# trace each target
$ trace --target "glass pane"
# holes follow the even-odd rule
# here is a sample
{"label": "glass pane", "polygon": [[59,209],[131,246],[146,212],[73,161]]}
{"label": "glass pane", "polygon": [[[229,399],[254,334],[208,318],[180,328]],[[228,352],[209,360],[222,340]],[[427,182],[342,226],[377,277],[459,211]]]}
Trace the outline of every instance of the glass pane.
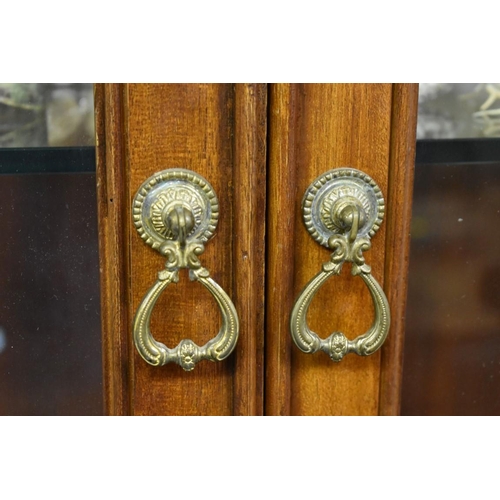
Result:
{"label": "glass pane", "polygon": [[420,165],[416,172],[408,303],[403,395],[403,415],[500,415],[500,292],[500,263],[498,252],[500,245],[500,234],[495,228],[500,227],[500,161],[495,164],[443,165]]}
{"label": "glass pane", "polygon": [[[99,275],[95,164],[95,147],[40,147],[56,143],[68,145],[93,142],[93,128],[81,121],[82,114],[69,104],[70,99],[83,107],[82,96],[88,96],[88,86],[77,84],[31,85],[0,84],[0,89],[10,89],[0,95],[0,140],[5,147],[0,149],[0,233],[2,237],[0,248],[0,378],[0,415],[102,415],[102,378]],[[63,107],[59,109],[64,96],[71,96]],[[56,131],[67,127],[65,138]],[[72,108],[80,118],[70,117]]]}
{"label": "glass pane", "polygon": [[38,147],[89,146],[94,145],[94,130],[93,89],[92,84],[40,84],[0,83],[0,148],[13,147]]}
{"label": "glass pane", "polygon": [[[497,229],[500,225],[500,139],[494,138],[462,139],[417,141],[417,156],[413,205],[410,264],[402,395],[402,415],[500,415],[500,290],[500,261],[498,257],[500,234]],[[467,117],[454,107],[450,98],[450,116],[456,116],[452,129],[465,131],[471,125],[463,123]],[[485,89],[488,84],[473,84],[476,90]],[[425,101],[427,91],[424,83],[423,96]]]}
{"label": "glass pane", "polygon": [[99,275],[96,214],[95,174],[67,174],[3,175],[0,181],[0,232],[3,242],[0,246],[0,273],[2,280],[0,299],[2,310],[0,317],[0,413],[14,415],[61,415],[102,413]]}

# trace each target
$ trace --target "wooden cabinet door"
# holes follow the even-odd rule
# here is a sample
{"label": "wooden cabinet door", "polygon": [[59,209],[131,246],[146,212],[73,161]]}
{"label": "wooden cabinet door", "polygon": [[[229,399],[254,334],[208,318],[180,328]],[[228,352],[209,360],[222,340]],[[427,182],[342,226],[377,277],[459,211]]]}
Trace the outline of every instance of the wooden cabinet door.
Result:
{"label": "wooden cabinet door", "polygon": [[[398,414],[415,135],[417,85],[383,84],[101,84],[96,86],[96,109],[105,399],[106,413],[117,415],[287,415]],[[137,353],[131,337],[131,325],[135,309],[163,266],[162,257],[144,244],[132,225],[131,206],[136,189],[152,174],[171,167],[189,168],[204,176],[213,186],[220,201],[220,218],[215,237],[207,244],[202,263],[234,301],[240,322],[240,337],[234,353],[222,363],[201,362],[192,372],[185,372],[178,366],[151,367]],[[330,254],[311,239],[303,225],[300,204],[304,191],[313,179],[330,169],[344,166],[358,168],[374,178],[386,197],[386,218],[366,257],[377,280],[383,285],[392,309],[392,327],[383,349],[369,357],[348,356],[340,363],[332,363],[326,355],[305,355],[292,346],[289,330],[290,311],[299,292]],[[219,326],[218,308],[207,292],[181,272],[180,282],[166,291],[156,304],[151,325],[157,340],[172,346],[187,336],[200,345],[214,336]],[[341,329],[351,338],[369,328],[373,312],[368,290],[346,273],[327,284],[314,300],[309,320],[320,335],[329,335],[333,329]]]}
{"label": "wooden cabinet door", "polygon": [[[281,84],[271,86],[269,104],[268,225],[266,281],[267,285],[266,308],[266,413],[272,415],[365,415],[398,413],[404,327],[404,317],[417,105],[417,86],[394,84]],[[291,344],[289,330],[290,312],[300,291],[328,259],[330,253],[311,238],[302,221],[301,201],[306,189],[314,179],[332,168],[351,166],[371,176],[381,189],[386,201],[385,219],[380,230],[372,240],[372,248],[366,255],[374,276],[384,287],[392,312],[392,324],[388,339],[381,350],[368,357],[348,355],[339,363],[334,363],[322,353],[304,354]],[[308,317],[309,326],[323,338],[335,331],[342,331],[351,339],[369,330],[373,317],[372,301],[364,284],[345,269],[340,276],[326,282],[313,300]]]}

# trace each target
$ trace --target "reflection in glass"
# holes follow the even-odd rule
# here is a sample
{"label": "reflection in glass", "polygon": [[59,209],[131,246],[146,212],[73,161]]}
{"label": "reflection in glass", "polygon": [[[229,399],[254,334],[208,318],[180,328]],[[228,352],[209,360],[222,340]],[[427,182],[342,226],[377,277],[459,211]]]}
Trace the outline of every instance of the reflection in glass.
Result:
{"label": "reflection in glass", "polygon": [[420,83],[419,88],[419,112],[417,130],[417,139],[440,139],[492,137],[500,137],[500,83]]}
{"label": "reflection in glass", "polygon": [[94,145],[94,129],[93,88],[92,84],[44,84],[0,83],[0,148],[13,147],[36,147],[87,146]]}

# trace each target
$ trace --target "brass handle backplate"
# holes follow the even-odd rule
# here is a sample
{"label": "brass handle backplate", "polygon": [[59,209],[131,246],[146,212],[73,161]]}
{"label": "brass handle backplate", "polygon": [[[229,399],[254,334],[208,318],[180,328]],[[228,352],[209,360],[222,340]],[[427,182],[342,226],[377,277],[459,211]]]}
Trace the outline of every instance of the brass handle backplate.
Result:
{"label": "brass handle backplate", "polygon": [[[351,168],[340,168],[331,170],[314,180],[306,191],[302,203],[303,218],[308,231],[317,242],[333,251],[328,262],[324,263],[321,270],[306,286],[298,298],[292,311],[290,325],[292,338],[299,349],[306,353],[314,353],[321,350],[328,354],[333,361],[338,362],[347,354],[352,352],[364,356],[372,354],[381,347],[387,336],[390,325],[390,308],[386,297],[381,287],[371,274],[371,268],[366,263],[362,253],[371,247],[370,239],[378,230],[383,219],[385,206],[383,196],[378,186],[369,176],[358,170]],[[329,277],[340,274],[344,262],[352,262],[352,275],[361,277],[369,290],[375,307],[375,317],[371,328],[364,334],[351,341],[341,332],[334,332],[326,339],[322,339],[314,332],[310,330],[307,324],[307,312],[314,296]]]}
{"label": "brass handle backplate", "polygon": [[[136,313],[133,324],[133,336],[136,347],[142,358],[151,365],[160,366],[173,362],[179,364],[185,371],[191,371],[199,361],[206,359],[213,361],[221,361],[230,355],[236,344],[239,333],[239,321],[234,305],[224,290],[211,278],[208,270],[202,266],[198,256],[204,252],[204,245],[214,234],[218,220],[219,212],[218,200],[212,186],[200,175],[187,169],[175,168],[156,173],[142,184],[135,196],[133,203],[133,218],[134,224],[142,239],[155,250],[166,257],[165,270],[159,271],[157,280],[144,297]],[[150,323],[152,311],[159,297],[169,284],[178,282],[180,268],[188,268],[190,279],[200,282],[212,295],[219,306],[222,316],[222,325],[217,336],[201,347],[189,339],[184,339],[175,348],[169,348],[154,339],[150,330]]]}

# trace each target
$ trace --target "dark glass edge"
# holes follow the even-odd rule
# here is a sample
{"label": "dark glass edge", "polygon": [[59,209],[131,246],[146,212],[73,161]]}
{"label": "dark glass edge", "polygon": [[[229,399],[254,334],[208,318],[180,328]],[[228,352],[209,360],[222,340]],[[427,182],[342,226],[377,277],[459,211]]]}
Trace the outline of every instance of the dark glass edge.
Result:
{"label": "dark glass edge", "polygon": [[32,148],[0,148],[0,174],[24,174],[47,173],[94,173],[96,169],[95,150],[95,146],[86,146],[84,147],[68,147],[46,148],[42,147]]}
{"label": "dark glass edge", "polygon": [[[67,173],[94,173],[96,168],[95,153],[95,147],[91,146],[86,147],[30,148],[0,148],[0,174]],[[478,139],[431,139],[417,140],[416,149],[416,165],[433,164],[494,163],[500,162],[500,138],[482,138]]]}
{"label": "dark glass edge", "polygon": [[416,165],[421,165],[430,164],[434,165],[441,164],[451,164],[455,165],[459,164],[476,163],[496,163],[500,162],[500,138],[473,138],[469,139],[431,139],[417,140],[416,147]]}

